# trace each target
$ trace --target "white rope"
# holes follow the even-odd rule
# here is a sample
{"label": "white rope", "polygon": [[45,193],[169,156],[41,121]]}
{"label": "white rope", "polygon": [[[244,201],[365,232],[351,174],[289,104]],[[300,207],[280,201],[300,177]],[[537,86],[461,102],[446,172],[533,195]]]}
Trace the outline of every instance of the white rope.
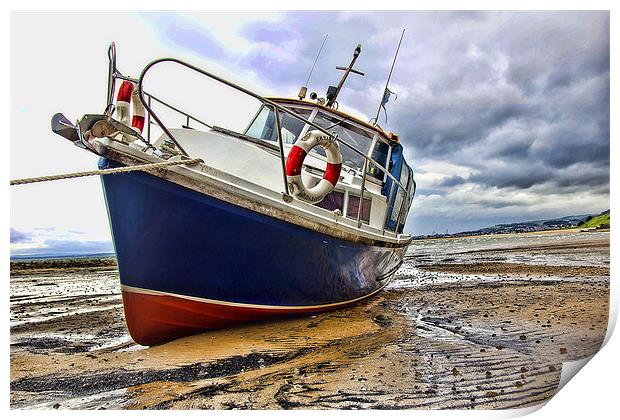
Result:
{"label": "white rope", "polygon": [[187,165],[202,162],[202,159],[198,158],[175,161],[169,161],[157,163],[118,167],[119,168],[113,168],[80,172],[53,175],[20,179],[12,180],[10,182],[10,186],[42,182],[74,178],[101,175],[105,175],[128,172],[135,171],[146,171],[153,169],[179,165]]}

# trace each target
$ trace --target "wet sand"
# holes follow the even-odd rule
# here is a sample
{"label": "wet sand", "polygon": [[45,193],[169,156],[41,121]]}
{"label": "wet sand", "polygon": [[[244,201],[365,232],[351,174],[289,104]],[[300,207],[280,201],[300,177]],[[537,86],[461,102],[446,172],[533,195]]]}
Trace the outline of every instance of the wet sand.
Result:
{"label": "wet sand", "polygon": [[360,409],[367,408],[512,408],[537,404],[554,396],[564,362],[590,356],[600,348],[607,327],[609,294],[609,233],[559,232],[535,235],[512,235],[416,241],[410,247],[405,263],[390,285],[376,297],[352,307],[316,316],[249,325],[193,336],[151,348],[136,345],[125,332],[116,268],[112,260],[82,260],[76,263],[11,263],[11,408],[263,409],[328,408]]}

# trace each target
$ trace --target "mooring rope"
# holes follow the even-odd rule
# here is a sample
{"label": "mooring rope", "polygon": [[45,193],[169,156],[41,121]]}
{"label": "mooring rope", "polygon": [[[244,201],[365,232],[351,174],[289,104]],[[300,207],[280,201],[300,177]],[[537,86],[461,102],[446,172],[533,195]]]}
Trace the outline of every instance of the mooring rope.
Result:
{"label": "mooring rope", "polygon": [[101,175],[105,175],[128,172],[135,171],[147,171],[147,170],[173,166],[180,165],[187,165],[202,162],[202,159],[198,158],[191,159],[174,161],[169,161],[157,163],[118,167],[119,168],[110,168],[106,169],[53,175],[28,178],[11,180],[10,186],[50,181],[74,178]]}

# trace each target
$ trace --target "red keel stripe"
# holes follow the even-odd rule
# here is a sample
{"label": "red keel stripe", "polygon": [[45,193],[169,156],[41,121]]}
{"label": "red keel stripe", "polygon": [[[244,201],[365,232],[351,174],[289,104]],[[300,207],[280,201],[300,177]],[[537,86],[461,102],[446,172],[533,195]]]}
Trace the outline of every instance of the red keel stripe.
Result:
{"label": "red keel stripe", "polygon": [[132,127],[136,129],[141,133],[142,133],[144,126],[145,122],[145,118],[144,116],[134,115],[132,119]]}
{"label": "red keel stripe", "polygon": [[117,97],[117,101],[131,102],[131,95],[133,91],[134,87],[132,83],[126,80],[121,84]]}
{"label": "red keel stripe", "polygon": [[327,163],[326,171],[325,172],[323,178],[329,182],[335,187],[339,179],[340,174],[342,166],[342,163],[335,164],[331,163]]}
{"label": "red keel stripe", "polygon": [[301,174],[302,165],[305,158],[307,154],[304,149],[298,146],[294,145],[289,152],[286,163],[286,176],[295,176]]}
{"label": "red keel stripe", "polygon": [[217,329],[247,322],[263,320],[292,315],[320,313],[328,309],[349,305],[353,302],[347,302],[327,308],[312,308],[304,309],[298,308],[288,309],[284,307],[276,309],[268,308],[247,308],[216,303],[200,302],[175,296],[160,296],[122,290],[123,302],[126,322],[131,336],[137,343],[145,345],[153,345],[173,340],[180,337],[191,335],[208,330]]}

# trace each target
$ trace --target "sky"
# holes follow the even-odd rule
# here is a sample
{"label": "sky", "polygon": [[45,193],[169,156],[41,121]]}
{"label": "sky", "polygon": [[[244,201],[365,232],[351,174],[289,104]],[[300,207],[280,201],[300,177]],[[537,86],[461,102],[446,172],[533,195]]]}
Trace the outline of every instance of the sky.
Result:
{"label": "sky", "polygon": [[[403,27],[406,31],[389,88],[398,95],[388,103],[387,121],[383,113],[378,120],[381,126],[400,135],[407,161],[414,169],[418,189],[405,230],[415,235],[449,231],[456,232],[503,223],[599,212],[609,208],[610,121],[609,12],[454,12],[400,12],[305,12],[151,12],[135,13],[19,12],[12,15],[11,100],[11,178],[93,169],[98,159],[50,132],[49,121],[54,112],[64,112],[72,121],[84,114],[102,112],[105,99],[108,43],[117,42],[119,67],[126,74],[137,76],[147,61],[167,55],[182,58],[266,95],[294,97],[305,80],[325,35],[329,35],[308,87],[323,96],[328,86],[337,84],[340,74],[334,66],[346,66],[357,43],[363,44],[356,66],[365,76],[351,75],[339,97],[340,107],[367,121],[375,114]],[[11,255],[93,253],[113,251],[100,181],[95,177],[11,188]]]}

